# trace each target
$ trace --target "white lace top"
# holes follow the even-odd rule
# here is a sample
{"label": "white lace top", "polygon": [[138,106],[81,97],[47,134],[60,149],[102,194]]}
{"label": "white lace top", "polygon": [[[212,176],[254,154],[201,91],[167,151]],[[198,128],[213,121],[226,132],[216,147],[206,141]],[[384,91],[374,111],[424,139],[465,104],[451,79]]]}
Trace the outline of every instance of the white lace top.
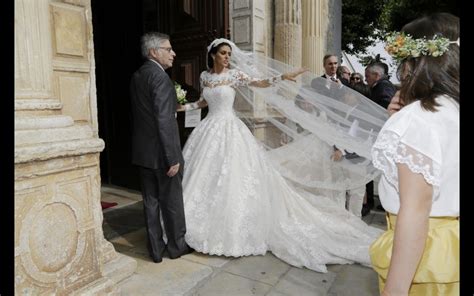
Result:
{"label": "white lace top", "polygon": [[397,214],[400,206],[398,183],[398,174],[396,163],[406,164],[413,172],[422,174],[426,181],[433,186],[433,202],[430,216],[459,216],[459,105],[452,99],[446,96],[441,96],[436,99],[441,106],[437,108],[439,112],[432,112],[422,109],[420,102],[415,102],[407,106],[389,118],[382,129],[372,149],[373,165],[383,172],[379,185],[379,195],[382,205],[388,212]]}

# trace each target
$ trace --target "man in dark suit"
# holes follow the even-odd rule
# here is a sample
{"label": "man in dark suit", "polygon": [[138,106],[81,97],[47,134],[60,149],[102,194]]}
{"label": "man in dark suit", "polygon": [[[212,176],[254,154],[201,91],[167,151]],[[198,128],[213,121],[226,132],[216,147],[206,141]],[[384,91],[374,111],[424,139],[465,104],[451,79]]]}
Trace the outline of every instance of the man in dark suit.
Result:
{"label": "man in dark suit", "polygon": [[[182,191],[182,181],[184,161],[181,151],[178,128],[175,115],[177,103],[174,85],[165,71],[172,66],[175,55],[169,40],[169,35],[153,32],[144,35],[141,40],[142,56],[148,60],[133,74],[130,87],[133,123],[132,136],[132,163],[139,166],[149,252],[154,262],[161,262],[165,249],[167,250],[170,258],[175,259],[191,251],[184,239],[186,230]],[[163,216],[164,227],[168,241],[166,245],[163,239],[163,232],[160,221],[160,209]]]}
{"label": "man in dark suit", "polygon": [[[365,72],[365,78],[370,89],[370,99],[386,109],[390,103],[391,99],[396,94],[396,89],[394,85],[389,81],[388,72],[388,67],[385,63],[379,62],[374,62],[366,67]],[[367,204],[363,208],[363,212],[368,213],[374,206],[374,199],[373,188],[374,184],[372,180],[366,187],[367,195]],[[381,206],[377,208],[382,211],[383,209]]]}
{"label": "man in dark suit", "polygon": [[370,99],[386,109],[390,103],[391,99],[395,95],[396,89],[394,85],[389,81],[387,72],[388,66],[385,64],[380,62],[376,62],[367,66],[365,70],[365,78],[369,87],[371,88],[371,92]]}
{"label": "man in dark suit", "polygon": [[333,81],[339,83],[341,83],[337,76],[338,60],[337,56],[336,56],[332,54],[328,54],[323,57],[323,65],[325,72],[321,77],[332,80]]}
{"label": "man in dark suit", "polygon": [[338,79],[342,82],[342,84],[348,87],[351,87],[350,80],[351,73],[348,67],[341,65],[337,67],[337,69],[336,74]]}

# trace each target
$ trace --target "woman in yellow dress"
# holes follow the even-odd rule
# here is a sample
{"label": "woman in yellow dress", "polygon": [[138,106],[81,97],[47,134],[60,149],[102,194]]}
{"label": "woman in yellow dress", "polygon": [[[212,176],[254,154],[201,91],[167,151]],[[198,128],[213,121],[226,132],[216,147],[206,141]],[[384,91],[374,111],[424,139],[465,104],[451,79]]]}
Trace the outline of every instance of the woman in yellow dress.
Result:
{"label": "woman in yellow dress", "polygon": [[379,187],[379,194],[382,205],[387,212],[388,230],[370,246],[371,263],[379,276],[381,295],[459,295],[459,24],[459,18],[447,13],[438,13],[417,19],[404,26],[401,33],[392,33],[387,39],[386,49],[400,64],[398,71],[401,82],[400,98],[404,107],[392,115],[381,130],[372,149],[373,164],[383,172]]}

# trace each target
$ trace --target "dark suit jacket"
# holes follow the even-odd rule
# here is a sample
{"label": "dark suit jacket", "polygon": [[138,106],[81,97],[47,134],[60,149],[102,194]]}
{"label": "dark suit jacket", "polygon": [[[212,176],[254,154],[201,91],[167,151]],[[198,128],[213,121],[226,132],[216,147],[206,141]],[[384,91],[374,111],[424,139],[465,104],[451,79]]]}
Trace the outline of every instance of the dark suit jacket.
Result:
{"label": "dark suit jacket", "polygon": [[133,117],[132,128],[132,163],[144,167],[153,169],[164,168],[168,168],[178,163],[183,166],[184,162],[181,150],[178,127],[175,115],[177,102],[176,97],[176,92],[173,83],[164,70],[151,60],[148,60],[133,74],[130,86],[132,117]]}
{"label": "dark suit jacket", "polygon": [[325,74],[324,74],[319,77],[322,77],[327,79],[331,79]]}
{"label": "dark suit jacket", "polygon": [[385,79],[381,79],[371,88],[371,92],[370,99],[375,102],[381,106],[385,108],[387,108],[393,96],[394,96],[396,92],[396,88],[395,87],[389,80]]}

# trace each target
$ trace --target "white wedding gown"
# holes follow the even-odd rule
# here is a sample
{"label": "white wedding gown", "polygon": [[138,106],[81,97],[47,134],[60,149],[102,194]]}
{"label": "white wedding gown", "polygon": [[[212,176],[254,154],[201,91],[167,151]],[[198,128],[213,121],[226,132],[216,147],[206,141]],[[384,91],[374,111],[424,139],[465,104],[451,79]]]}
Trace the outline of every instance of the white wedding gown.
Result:
{"label": "white wedding gown", "polygon": [[325,264],[344,264],[356,262],[366,265],[370,265],[368,249],[371,243],[381,234],[381,230],[369,226],[360,219],[338,206],[331,200],[322,196],[316,196],[292,187],[271,164],[265,150],[260,146],[245,124],[237,117],[233,110],[233,104],[236,92],[234,87],[250,83],[250,78],[241,72],[229,70],[222,74],[211,74],[206,71],[201,74],[201,83],[204,99],[208,102],[209,111],[206,117],[194,130],[188,139],[183,151],[185,162],[183,185],[183,191],[187,232],[185,237],[188,244],[197,251],[214,255],[235,256],[262,255],[269,251],[289,264],[299,267],[303,266],[321,272],[327,272]]}

